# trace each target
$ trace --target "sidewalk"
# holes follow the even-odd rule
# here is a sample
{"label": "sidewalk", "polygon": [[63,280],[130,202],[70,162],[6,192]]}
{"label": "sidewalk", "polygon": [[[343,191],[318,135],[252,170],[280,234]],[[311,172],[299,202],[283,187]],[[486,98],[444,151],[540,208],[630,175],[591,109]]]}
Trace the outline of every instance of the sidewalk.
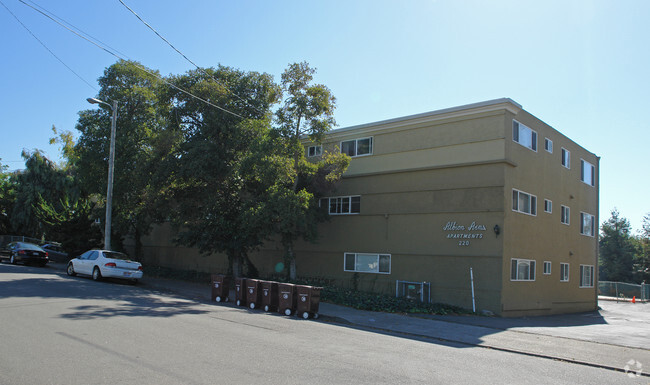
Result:
{"label": "sidewalk", "polygon": [[[337,324],[343,327],[350,327],[443,344],[460,348],[480,347],[559,360],[620,371],[632,360],[641,363],[644,367],[643,375],[650,377],[650,304],[628,304],[626,309],[609,309],[613,305],[601,304],[603,310],[596,312],[540,317],[510,318],[467,316],[451,316],[409,315],[364,311],[327,303],[320,303],[320,321]],[[210,302],[210,284],[199,284],[167,279],[144,277],[140,283],[143,288],[177,295],[203,302]],[[234,306],[231,294],[231,301],[217,306]]]}

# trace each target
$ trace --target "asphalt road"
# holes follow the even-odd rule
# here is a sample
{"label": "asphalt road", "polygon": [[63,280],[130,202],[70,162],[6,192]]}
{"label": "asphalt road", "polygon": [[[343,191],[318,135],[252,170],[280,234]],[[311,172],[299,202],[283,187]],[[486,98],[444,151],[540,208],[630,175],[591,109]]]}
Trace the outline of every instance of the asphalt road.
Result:
{"label": "asphalt road", "polygon": [[648,384],[648,377],[629,377],[619,372],[475,347],[407,338],[351,328],[336,324],[292,318],[234,307],[198,302],[162,294],[118,282],[94,282],[88,278],[68,277],[53,269],[0,264],[0,384],[7,384],[263,384],[465,384],[636,384]]}

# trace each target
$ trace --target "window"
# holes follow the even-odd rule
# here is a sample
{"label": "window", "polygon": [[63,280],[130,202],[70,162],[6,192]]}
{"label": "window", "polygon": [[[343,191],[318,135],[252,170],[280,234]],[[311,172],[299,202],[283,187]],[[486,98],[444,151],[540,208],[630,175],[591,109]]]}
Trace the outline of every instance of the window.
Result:
{"label": "window", "polygon": [[537,151],[537,133],[528,127],[518,122],[513,120],[513,141],[514,141],[534,151]]}
{"label": "window", "polygon": [[595,186],[595,166],[586,161],[581,159],[581,180],[585,183],[591,186]]}
{"label": "window", "polygon": [[344,253],[344,271],[359,272],[371,273],[390,274],[391,262],[391,255],[387,254],[376,254],[354,253]]}
{"label": "window", "polygon": [[546,275],[550,275],[551,273],[551,269],[552,263],[549,261],[544,261],[543,270],[543,274]]}
{"label": "window", "polygon": [[535,260],[517,259],[511,259],[511,281],[535,281]]}
{"label": "window", "polygon": [[594,266],[592,265],[580,265],[580,287],[585,288],[593,287],[594,285]]}
{"label": "window", "polygon": [[341,142],[341,153],[344,153],[352,157],[359,156],[367,155],[371,155],[373,151],[373,137],[363,138],[354,140],[346,141]]}
{"label": "window", "polygon": [[561,152],[562,160],[561,158],[562,164],[563,166],[569,169],[570,169],[570,152],[567,150],[563,148],[562,149],[562,154]]}
{"label": "window", "polygon": [[527,193],[513,189],[513,211],[517,211],[523,213],[536,216],[536,197]]}
{"label": "window", "polygon": [[595,217],[592,215],[587,213],[581,212],[580,217],[581,215],[580,228],[580,233],[587,236],[595,236]]}
{"label": "window", "polygon": [[568,225],[570,224],[569,218],[570,216],[570,208],[566,206],[561,206],[561,223]]}
{"label": "window", "polygon": [[550,153],[553,153],[553,143],[551,139],[545,138],[545,150]]}
{"label": "window", "polygon": [[308,157],[313,157],[322,155],[322,146],[318,145],[319,146],[309,146],[308,149]]}
{"label": "window", "polygon": [[327,208],[329,214],[332,215],[360,214],[360,196],[347,196],[343,197],[322,198],[319,202],[319,206],[322,208]]}
{"label": "window", "polygon": [[552,213],[552,201],[545,199],[544,202],[544,211],[548,213]]}
{"label": "window", "polygon": [[560,281],[563,282],[568,282],[569,280],[569,264],[567,263],[561,263],[560,266]]}

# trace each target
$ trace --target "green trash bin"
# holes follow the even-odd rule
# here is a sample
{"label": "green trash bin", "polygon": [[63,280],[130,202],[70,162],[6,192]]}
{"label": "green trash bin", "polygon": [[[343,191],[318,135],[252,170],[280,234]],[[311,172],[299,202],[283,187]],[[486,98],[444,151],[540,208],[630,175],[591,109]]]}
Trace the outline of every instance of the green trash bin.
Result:
{"label": "green trash bin", "polygon": [[221,274],[212,274],[211,278],[211,283],[212,291],[211,300],[218,302],[227,302],[229,299],[230,284],[230,280],[228,276]]}
{"label": "green trash bin", "polygon": [[319,305],[320,301],[320,293],[323,287],[318,287],[303,285],[296,285],[297,304],[296,308],[297,314],[301,316],[305,319],[312,317],[315,319],[318,318]]}
{"label": "green trash bin", "polygon": [[278,311],[288,316],[294,313],[296,309],[297,302],[296,292],[296,288],[294,284],[286,283],[278,283]]}

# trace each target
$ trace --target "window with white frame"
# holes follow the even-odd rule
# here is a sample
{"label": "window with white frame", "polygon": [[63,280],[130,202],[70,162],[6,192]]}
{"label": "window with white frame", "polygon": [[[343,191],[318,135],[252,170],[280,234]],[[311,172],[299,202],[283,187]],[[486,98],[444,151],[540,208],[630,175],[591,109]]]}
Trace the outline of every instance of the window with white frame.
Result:
{"label": "window with white frame", "polygon": [[562,148],[561,155],[561,160],[562,166],[567,167],[565,168],[570,169],[570,152],[564,148]]}
{"label": "window with white frame", "polygon": [[535,216],[537,212],[536,209],[537,198],[533,195],[517,190],[513,189],[513,201],[512,210],[515,211]]}
{"label": "window with white frame", "polygon": [[552,201],[547,199],[545,199],[544,202],[544,211],[548,213],[552,213]]}
{"label": "window with white frame", "polygon": [[341,142],[341,152],[348,155],[352,157],[367,155],[371,155],[373,152],[373,140],[372,136],[367,138],[363,138]]}
{"label": "window with white frame", "polygon": [[551,269],[552,263],[549,261],[544,261],[543,268],[543,274],[546,275],[550,275],[551,273]]}
{"label": "window with white frame", "polygon": [[314,157],[322,155],[322,146],[320,145],[316,146],[309,146],[308,149],[308,157]]}
{"label": "window with white frame", "polygon": [[547,138],[545,138],[545,150],[550,153],[553,153],[553,141]]}
{"label": "window with white frame", "polygon": [[580,225],[580,234],[593,237],[595,234],[595,216],[587,213],[581,212],[580,214],[581,218]]}
{"label": "window with white frame", "polygon": [[595,166],[590,163],[582,159],[581,160],[581,181],[591,186],[595,186]]}
{"label": "window with white frame", "polygon": [[513,121],[513,141],[514,141],[534,151],[537,151],[537,134],[534,130],[514,120]]}
{"label": "window with white frame", "polygon": [[594,287],[594,265],[580,265],[580,283],[579,287],[584,288]]}
{"label": "window with white frame", "polygon": [[344,253],[344,271],[355,272],[390,274],[391,268],[391,255],[389,254],[354,253]]}
{"label": "window with white frame", "polygon": [[561,263],[560,266],[560,281],[563,282],[568,282],[569,280],[569,264],[567,263]]}
{"label": "window with white frame", "polygon": [[343,196],[341,197],[321,198],[319,202],[319,207],[327,209],[330,215],[335,215],[360,214],[360,196]]}
{"label": "window with white frame", "polygon": [[511,259],[511,281],[535,281],[535,260],[519,259]]}
{"label": "window with white frame", "polygon": [[569,217],[570,219],[570,208],[562,205],[561,208],[561,223],[568,225],[570,224]]}

